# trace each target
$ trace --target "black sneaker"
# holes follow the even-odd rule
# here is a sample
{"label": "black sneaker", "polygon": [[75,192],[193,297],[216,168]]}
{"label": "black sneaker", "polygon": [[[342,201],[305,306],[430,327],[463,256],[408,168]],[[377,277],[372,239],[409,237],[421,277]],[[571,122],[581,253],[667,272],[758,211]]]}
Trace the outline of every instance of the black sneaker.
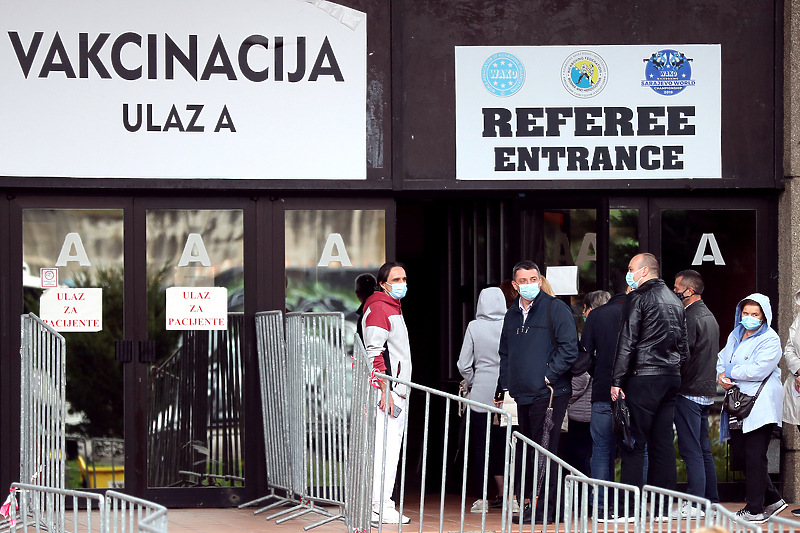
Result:
{"label": "black sneaker", "polygon": [[531,503],[525,503],[523,511],[519,515],[512,517],[512,521],[515,525],[520,523],[524,524],[530,524],[532,519],[532,508]]}
{"label": "black sneaker", "polygon": [[501,496],[497,496],[495,500],[490,503],[490,508],[495,509],[501,509],[503,505],[503,499]]}
{"label": "black sneaker", "polygon": [[798,508],[790,511],[793,516],[797,516],[800,517],[800,508]]}

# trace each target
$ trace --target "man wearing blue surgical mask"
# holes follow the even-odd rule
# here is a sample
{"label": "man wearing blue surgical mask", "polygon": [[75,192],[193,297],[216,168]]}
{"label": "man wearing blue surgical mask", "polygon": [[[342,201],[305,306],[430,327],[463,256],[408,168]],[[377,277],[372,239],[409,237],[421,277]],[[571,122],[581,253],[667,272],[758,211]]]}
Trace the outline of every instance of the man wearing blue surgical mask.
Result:
{"label": "man wearing blue surgical mask", "polygon": [[[556,423],[550,432],[548,450],[557,451],[560,435],[560,427],[572,392],[570,368],[578,356],[577,333],[571,310],[565,303],[541,291],[542,281],[539,267],[531,261],[523,261],[514,266],[512,273],[513,287],[520,295],[506,313],[499,345],[500,367],[498,394],[502,399],[502,391],[506,389],[517,404],[520,432],[538,444],[543,440],[543,424],[550,400],[550,386],[554,390],[553,406],[553,419]],[[528,458],[525,501],[530,502],[534,485],[532,460],[533,454],[529,452]],[[514,518],[515,522],[531,523],[534,513],[528,502],[520,515]],[[556,498],[550,497],[547,521],[554,521]],[[535,510],[537,523],[544,519],[543,505]],[[516,476],[518,495],[520,476]],[[551,476],[551,482],[555,483],[556,476]],[[555,494],[554,485],[549,494]]]}
{"label": "man wearing blue surgical mask", "polygon": [[628,266],[627,283],[634,289],[625,300],[618,334],[610,394],[613,402],[620,397],[625,399],[630,413],[631,432],[635,442],[632,451],[622,446],[621,453],[622,460],[621,483],[642,487],[645,446],[648,454],[648,484],[675,491],[677,479],[676,462],[673,444],[673,422],[676,400],[681,384],[681,366],[688,356],[687,332],[684,306],[672,291],[659,276],[659,263],[653,254],[643,253],[632,258]]}

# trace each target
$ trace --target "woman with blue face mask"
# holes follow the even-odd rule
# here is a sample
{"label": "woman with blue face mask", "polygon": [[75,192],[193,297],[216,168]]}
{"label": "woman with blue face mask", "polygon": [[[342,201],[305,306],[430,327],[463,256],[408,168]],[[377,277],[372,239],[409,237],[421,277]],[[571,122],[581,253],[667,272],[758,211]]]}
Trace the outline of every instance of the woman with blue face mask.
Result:
{"label": "woman with blue face mask", "polygon": [[764,523],[770,516],[786,509],[786,503],[774,487],[768,475],[767,449],[774,429],[781,426],[783,393],[778,365],[782,356],[781,342],[777,334],[769,325],[773,319],[769,297],[755,292],[741,301],[737,306],[735,324],[725,346],[719,353],[717,363],[718,383],[726,390],[738,385],[742,392],[750,396],[757,396],[750,414],[741,420],[734,420],[723,410],[721,421],[720,440],[731,439],[733,456],[744,464],[746,484],[746,506],[737,512],[738,517],[753,523]]}

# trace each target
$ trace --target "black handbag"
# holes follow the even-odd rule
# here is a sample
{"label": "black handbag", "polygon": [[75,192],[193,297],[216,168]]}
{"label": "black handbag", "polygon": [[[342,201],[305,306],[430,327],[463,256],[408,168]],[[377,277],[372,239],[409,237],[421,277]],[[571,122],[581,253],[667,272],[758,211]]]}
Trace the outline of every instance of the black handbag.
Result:
{"label": "black handbag", "polygon": [[632,436],[631,431],[630,412],[623,397],[619,395],[616,401],[612,401],[612,420],[613,430],[615,434],[622,438],[622,444],[630,451],[634,449],[635,440]]}
{"label": "black handbag", "polygon": [[757,398],[770,376],[768,376],[761,384],[755,396],[751,396],[743,393],[737,385],[727,390],[722,405],[722,409],[732,417],[741,420],[747,417],[750,413],[754,405]]}

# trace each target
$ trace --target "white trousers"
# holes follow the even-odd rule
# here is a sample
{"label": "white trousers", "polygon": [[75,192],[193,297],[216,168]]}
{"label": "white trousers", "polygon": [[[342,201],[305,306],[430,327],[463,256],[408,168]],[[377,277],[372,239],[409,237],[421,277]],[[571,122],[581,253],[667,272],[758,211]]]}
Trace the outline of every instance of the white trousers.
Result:
{"label": "white trousers", "polygon": [[[390,417],[378,407],[376,411],[376,430],[373,478],[372,503],[373,509],[377,512],[381,507],[394,509],[395,505],[391,498],[394,487],[401,450],[406,413],[406,399],[399,397],[395,392],[391,392],[395,407],[402,409],[398,417]],[[381,479],[382,465],[385,461],[385,478],[383,482],[383,491],[381,491]],[[385,423],[388,427],[385,439],[385,460],[384,457],[384,431]],[[381,391],[378,389],[378,405],[380,401]]]}

